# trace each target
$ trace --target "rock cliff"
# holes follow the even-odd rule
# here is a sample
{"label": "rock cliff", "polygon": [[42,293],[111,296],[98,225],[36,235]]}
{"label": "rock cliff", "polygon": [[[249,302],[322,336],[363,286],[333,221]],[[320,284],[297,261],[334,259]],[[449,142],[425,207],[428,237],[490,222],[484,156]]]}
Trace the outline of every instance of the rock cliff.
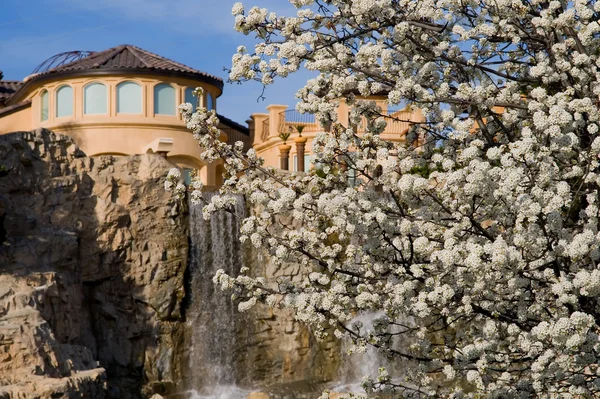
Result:
{"label": "rock cliff", "polygon": [[90,158],[81,152],[70,138],[56,135],[46,130],[0,135],[0,398],[96,398],[109,397],[132,398],[168,391],[181,374],[180,362],[174,360],[180,352],[183,330],[181,304],[184,293],[184,278],[188,249],[185,215],[177,204],[163,188],[163,180],[170,165],[158,155],[148,155],[116,158],[108,156]]}
{"label": "rock cliff", "polygon": [[[158,394],[168,394],[194,387],[187,384],[198,371],[189,369],[191,331],[195,328],[188,314],[192,275],[188,269],[189,237],[189,216],[187,206],[174,200],[164,189],[164,180],[171,165],[158,155],[86,157],[70,138],[41,130],[0,135],[0,399],[43,398],[146,398]],[[340,347],[334,340],[317,341],[307,328],[295,322],[291,313],[260,307],[246,315],[234,317],[235,348],[221,348],[235,351],[232,368],[240,385],[269,392],[271,397],[297,398],[314,383],[335,379],[340,360]],[[268,258],[242,252],[234,255],[250,259],[255,273],[274,279],[280,275],[299,276],[298,265],[274,267]],[[211,283],[205,259],[201,259],[197,274]],[[212,248],[206,258],[219,255]],[[234,233],[214,231],[216,235]]]}

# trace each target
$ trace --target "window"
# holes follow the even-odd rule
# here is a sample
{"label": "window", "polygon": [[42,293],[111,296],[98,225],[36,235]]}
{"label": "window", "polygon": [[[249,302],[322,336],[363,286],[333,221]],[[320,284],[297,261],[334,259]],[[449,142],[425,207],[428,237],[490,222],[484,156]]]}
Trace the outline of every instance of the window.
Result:
{"label": "window", "polygon": [[170,85],[165,83],[161,83],[154,87],[154,113],[157,115],[175,115],[176,102],[175,97],[175,89]]}
{"label": "window", "polygon": [[209,93],[207,93],[207,102],[206,106],[207,110],[213,110],[214,108],[214,100],[211,94]]}
{"label": "window", "polygon": [[56,92],[56,117],[65,117],[73,115],[73,91],[72,87],[68,86],[61,86]]}
{"label": "window", "polygon": [[84,114],[107,114],[107,91],[106,86],[100,83],[92,83],[84,86]]}
{"label": "window", "polygon": [[40,117],[42,122],[48,120],[49,114],[49,94],[47,90],[43,90],[40,96],[41,110]]}
{"label": "window", "polygon": [[188,168],[182,168],[182,175],[185,186],[190,186],[192,182],[193,177],[193,173],[194,169]]}
{"label": "window", "polygon": [[141,87],[137,84],[133,82],[121,82],[117,87],[117,113],[132,114],[142,114],[142,98]]}
{"label": "window", "polygon": [[[306,172],[310,170],[312,166],[311,162],[310,161],[310,154],[305,154],[304,157],[304,171]],[[293,171],[296,172],[298,171],[298,158],[297,154],[294,154],[293,159]]]}
{"label": "window", "polygon": [[193,91],[195,90],[192,88],[186,88],[185,91],[185,97],[184,102],[192,104],[193,107],[196,108],[198,102],[198,98],[194,96]]}
{"label": "window", "polygon": [[356,186],[358,184],[357,179],[357,174],[355,169],[354,168],[350,168],[349,167],[347,177],[348,175],[348,185],[352,187]]}

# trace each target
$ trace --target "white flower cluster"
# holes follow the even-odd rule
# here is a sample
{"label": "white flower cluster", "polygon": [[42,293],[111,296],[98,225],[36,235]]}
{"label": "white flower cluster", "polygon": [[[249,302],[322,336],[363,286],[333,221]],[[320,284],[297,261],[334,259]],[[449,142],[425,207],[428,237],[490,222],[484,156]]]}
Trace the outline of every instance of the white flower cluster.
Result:
{"label": "white flower cluster", "polygon": [[[312,140],[312,152],[319,169],[305,175],[284,175],[264,166],[254,150],[244,154],[241,147],[222,142],[215,112],[181,106],[185,121],[198,140],[207,163],[222,159],[227,173],[221,193],[205,206],[205,216],[232,206],[232,194],[246,196],[255,213],[241,223],[241,239],[267,251],[275,263],[297,263],[297,276],[272,282],[246,275],[228,276],[221,271],[214,279],[222,288],[234,291],[242,312],[259,302],[292,308],[298,319],[323,334],[332,326],[337,337],[350,336],[359,352],[370,346],[407,367],[397,376],[390,370],[363,384],[369,392],[403,391],[407,396],[516,398],[523,397],[596,397],[600,395],[600,214],[599,210],[600,182],[600,72],[600,27],[597,20],[600,7],[595,1],[551,2],[503,0],[487,3],[452,0],[419,0],[411,3],[386,0],[290,0],[298,10],[292,17],[281,17],[264,9],[234,4],[235,29],[260,39],[252,51],[242,46],[234,56],[230,76],[233,81],[257,80],[266,85],[306,67],[317,75],[298,91],[298,111],[312,113],[327,129]],[[403,104],[420,108],[426,121],[412,125],[403,143],[385,141],[380,134],[391,117],[366,96],[386,96],[389,107]],[[369,331],[351,326],[352,318],[376,311],[387,317]],[[339,122],[334,101],[344,97],[350,108],[347,125]],[[165,185],[174,190],[180,177],[173,175]]]}
{"label": "white flower cluster", "polygon": [[164,185],[165,190],[173,193],[174,197],[180,200],[185,197],[186,189],[185,185],[181,181],[181,171],[177,168],[171,168],[165,180]]}

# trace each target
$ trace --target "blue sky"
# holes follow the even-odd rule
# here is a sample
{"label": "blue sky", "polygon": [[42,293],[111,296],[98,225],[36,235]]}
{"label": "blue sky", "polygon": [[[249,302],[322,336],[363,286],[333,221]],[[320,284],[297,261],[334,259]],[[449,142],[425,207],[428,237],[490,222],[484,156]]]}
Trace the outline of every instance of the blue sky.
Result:
{"label": "blue sky", "polygon": [[[74,50],[86,50],[99,51],[122,44],[131,44],[225,79],[227,75],[222,68],[231,66],[231,57],[240,43],[251,47],[254,40],[233,30],[233,17],[230,10],[236,0],[15,0],[1,0],[0,11],[0,67],[7,80],[20,80],[31,73],[45,59],[62,52]],[[310,76],[307,72],[300,72],[268,87],[265,94],[266,100],[257,102],[262,89],[260,84],[253,82],[242,84],[225,84],[224,92],[217,102],[219,112],[234,120],[242,123],[254,112],[265,112],[267,104],[286,104],[293,108],[296,102],[294,95]],[[254,5],[265,7],[282,15],[292,15],[296,10],[285,0],[248,0],[243,2],[247,9]]]}

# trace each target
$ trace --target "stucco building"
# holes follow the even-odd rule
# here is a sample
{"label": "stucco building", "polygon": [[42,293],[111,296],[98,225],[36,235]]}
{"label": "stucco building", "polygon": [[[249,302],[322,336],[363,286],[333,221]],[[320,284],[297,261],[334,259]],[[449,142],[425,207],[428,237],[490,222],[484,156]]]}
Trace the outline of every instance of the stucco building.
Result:
{"label": "stucco building", "polygon": [[[315,120],[314,115],[300,113],[294,109],[290,109],[285,105],[269,105],[266,113],[256,113],[252,115],[251,126],[253,140],[252,144],[258,155],[265,159],[265,166],[271,166],[294,171],[308,171],[314,166],[309,162],[312,154],[312,139],[324,129]],[[426,121],[421,110],[408,107],[401,109],[388,109],[387,96],[373,96],[368,98],[358,97],[358,100],[365,100],[374,101],[381,109],[387,124],[381,137],[387,140],[395,142],[404,142],[409,128],[415,123]],[[349,108],[344,99],[336,101],[338,121],[345,126],[349,126]],[[356,128],[358,134],[364,133],[366,129],[366,119]],[[286,146],[280,137],[280,133],[290,133]],[[301,138],[297,129],[302,126]],[[288,158],[286,169],[284,158]]]}
{"label": "stucco building", "polygon": [[[131,45],[122,45],[104,51],[82,54],[66,53],[45,63],[46,67],[20,81],[0,81],[0,134],[22,130],[30,130],[41,127],[72,136],[83,151],[90,156],[109,154],[118,156],[152,152],[159,153],[186,172],[197,168],[204,183],[210,186],[221,184],[222,165],[218,163],[207,165],[200,160],[201,150],[182,120],[177,108],[180,103],[199,101],[200,105],[218,111],[218,99],[223,92],[223,81],[218,77],[205,73]],[[224,139],[231,141],[242,140],[249,148],[251,141],[249,129],[219,114]],[[191,92],[198,87],[204,88],[203,98],[196,99]],[[76,58],[71,62],[64,54]]]}
{"label": "stucco building", "polygon": [[[302,114],[284,105],[269,105],[266,113],[254,113],[249,121],[250,129],[225,117],[219,110],[218,99],[223,93],[223,80],[219,78],[131,45],[121,45],[101,52],[75,52],[63,53],[43,62],[32,74],[21,81],[0,80],[0,134],[16,131],[25,131],[41,127],[72,136],[81,149],[89,156],[108,155],[120,156],[147,153],[158,153],[182,169],[186,177],[195,169],[206,186],[221,186],[223,169],[222,162],[206,164],[199,159],[202,150],[185,125],[177,108],[180,103],[190,102],[216,111],[221,122],[222,139],[231,143],[242,141],[247,149],[253,146],[258,154],[265,159],[265,165],[295,171],[311,170],[312,140],[323,129],[315,122],[314,115]],[[425,121],[420,110],[402,109],[388,109],[386,96],[368,97],[379,105],[387,121],[387,126],[381,136],[391,141],[403,142],[412,123]],[[349,108],[343,99],[336,102],[339,122],[348,126]],[[192,93],[197,86],[203,89],[203,98],[195,98]],[[280,137],[281,133],[291,134],[286,144]],[[359,134],[367,128],[364,123],[356,128]],[[299,127],[303,130],[300,138]]]}

